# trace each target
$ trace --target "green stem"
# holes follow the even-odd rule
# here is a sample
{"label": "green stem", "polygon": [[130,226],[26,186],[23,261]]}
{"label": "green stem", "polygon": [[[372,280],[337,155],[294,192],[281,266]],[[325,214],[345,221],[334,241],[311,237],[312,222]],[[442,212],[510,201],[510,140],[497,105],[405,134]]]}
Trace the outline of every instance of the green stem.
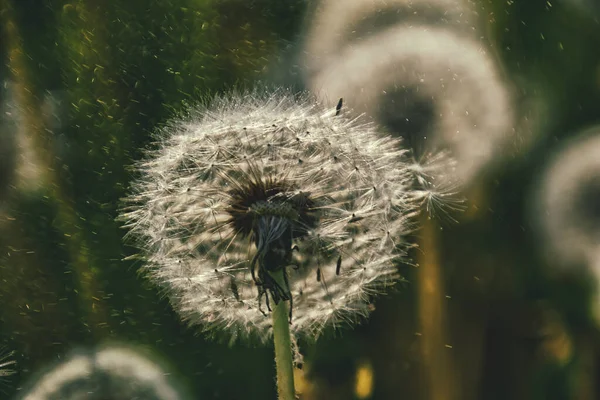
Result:
{"label": "green stem", "polygon": [[[293,368],[293,361],[291,337],[289,328],[288,305],[286,301],[280,301],[273,309],[272,315],[273,321],[273,330],[275,353],[275,358],[277,374],[277,383],[279,400],[295,400],[295,394]],[[283,274],[283,271],[271,274],[274,275]]]}

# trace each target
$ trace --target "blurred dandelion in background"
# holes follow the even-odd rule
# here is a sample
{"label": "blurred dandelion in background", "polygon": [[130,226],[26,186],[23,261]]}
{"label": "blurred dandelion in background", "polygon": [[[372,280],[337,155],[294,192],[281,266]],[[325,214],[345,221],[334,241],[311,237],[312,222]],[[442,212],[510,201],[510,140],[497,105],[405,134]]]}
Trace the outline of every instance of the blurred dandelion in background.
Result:
{"label": "blurred dandelion in background", "polygon": [[130,348],[122,346],[106,346],[97,350],[85,351],[75,351],[32,382],[25,388],[19,399],[24,400],[48,400],[52,399],[71,400],[137,399],[154,400],[182,400],[186,398],[174,384],[172,379],[167,371],[162,369],[160,365],[138,352]]}
{"label": "blurred dandelion in background", "polygon": [[[569,297],[564,297],[560,303],[560,307],[571,307],[597,327],[600,322],[600,297],[598,291],[600,279],[600,127],[596,126],[579,132],[573,137],[560,144],[559,149],[547,159],[540,174],[537,178],[531,193],[528,211],[540,243],[539,248],[543,261],[562,287],[569,288],[576,282],[576,289],[570,288]],[[576,353],[580,371],[577,376],[576,396],[570,397],[592,398],[597,386],[597,351],[595,345],[595,334],[591,340],[589,334],[576,328],[571,330],[570,335],[562,334],[554,326],[549,325],[557,339],[548,342],[547,351],[555,356],[557,360],[569,360]],[[571,310],[570,317],[576,314]]]}
{"label": "blurred dandelion in background", "polygon": [[331,0],[323,0],[318,3],[311,19],[305,42],[305,49],[308,55],[305,61],[309,76],[332,63],[340,62],[339,53],[345,46],[368,39],[379,34],[389,28],[400,26],[425,25],[441,26],[467,34],[474,33],[478,17],[473,4],[468,1],[446,0],[427,0],[423,1],[405,0],[349,0],[342,2]]}
{"label": "blurred dandelion in background", "polygon": [[[441,20],[460,21],[459,27],[464,25],[475,29],[476,16],[467,3],[449,1],[431,2],[394,2],[383,7],[378,1],[353,1],[357,10],[370,10],[372,15],[340,12],[331,2],[324,2],[324,10],[330,10],[331,14],[322,13],[316,17],[317,21],[309,30],[304,61],[308,86],[327,104],[342,96],[350,107],[360,113],[364,112],[393,133],[405,137],[418,157],[433,151],[448,149],[457,160],[456,175],[467,184],[483,170],[513,139],[513,113],[511,107],[511,95],[495,64],[495,58],[475,36]],[[410,7],[436,10],[441,19],[413,18],[398,19],[395,11],[404,12],[408,3]],[[382,23],[381,13],[393,18],[393,24]]]}
{"label": "blurred dandelion in background", "polygon": [[543,242],[543,250],[549,262],[556,267],[563,268],[583,267],[590,270],[596,277],[600,278],[600,127],[594,127],[583,132],[569,142],[550,158],[536,187],[530,209]]}
{"label": "blurred dandelion in background", "polygon": [[[152,279],[165,288],[174,307],[186,321],[232,339],[255,336],[264,341],[271,336],[271,322],[259,309],[267,294],[273,300],[293,300],[291,333],[315,337],[327,326],[353,322],[369,313],[371,297],[398,280],[397,262],[402,260],[409,245],[403,237],[414,229],[414,221],[424,194],[414,188],[414,174],[398,139],[380,135],[374,125],[342,115],[336,116],[334,108],[324,109],[310,97],[280,90],[273,94],[254,92],[217,98],[209,109],[192,108],[187,115],[176,119],[156,133],[157,148],[136,166],[140,176],[133,184],[121,218],[130,231],[128,235],[141,250],[146,262],[145,269]],[[288,282],[270,282],[269,268],[274,265],[282,267]]]}

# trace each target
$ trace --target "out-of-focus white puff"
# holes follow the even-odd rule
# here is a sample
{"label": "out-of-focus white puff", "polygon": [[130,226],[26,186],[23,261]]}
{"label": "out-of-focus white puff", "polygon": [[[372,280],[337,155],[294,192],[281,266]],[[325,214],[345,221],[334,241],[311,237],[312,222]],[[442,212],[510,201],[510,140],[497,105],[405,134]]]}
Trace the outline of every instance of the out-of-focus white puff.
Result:
{"label": "out-of-focus white puff", "polygon": [[554,266],[565,268],[580,267],[589,268],[596,276],[600,277],[600,127],[595,127],[587,130],[565,145],[558,153],[553,156],[540,179],[533,198],[531,213],[542,237],[547,258]]}
{"label": "out-of-focus white puff", "polygon": [[475,31],[477,16],[470,1],[442,0],[348,0],[343,1],[325,0],[319,3],[313,14],[306,42],[307,62],[308,70],[313,72],[328,64],[337,60],[337,54],[340,49],[354,41],[358,42],[372,35],[377,34],[390,27],[399,26],[407,27],[424,24],[435,26],[451,27],[455,30],[467,33]]}
{"label": "out-of-focus white puff", "polygon": [[172,385],[166,373],[157,364],[136,352],[126,347],[106,347],[96,351],[88,352],[79,351],[72,354],[39,378],[28,388],[22,393],[19,399],[24,400],[49,400],[53,399],[70,400],[88,400],[113,398],[119,399],[180,400],[184,398]]}
{"label": "out-of-focus white puff", "polygon": [[509,95],[497,73],[493,61],[479,44],[442,28],[416,26],[392,28],[355,46],[348,46],[339,52],[338,61],[321,70],[311,81],[311,88],[322,100],[331,102],[338,97],[343,97],[349,106],[357,111],[366,113],[393,130],[388,122],[399,119],[423,118],[413,114],[415,104],[425,102],[431,105],[432,119],[416,140],[428,149],[449,148],[457,161],[457,172],[463,181],[469,181],[486,163],[490,162],[511,135],[513,121]]}
{"label": "out-of-focus white puff", "polygon": [[[480,174],[514,139],[514,117],[511,105],[511,95],[496,66],[495,59],[472,33],[476,24],[476,15],[468,3],[449,0],[428,2],[353,0],[343,7],[326,0],[317,10],[308,36],[304,61],[307,84],[318,97],[331,105],[343,96],[345,105],[359,113],[365,113],[392,132],[409,138],[409,142],[419,154],[448,148],[457,162],[457,177],[467,183]],[[414,12],[415,16],[405,10],[420,10]]]}

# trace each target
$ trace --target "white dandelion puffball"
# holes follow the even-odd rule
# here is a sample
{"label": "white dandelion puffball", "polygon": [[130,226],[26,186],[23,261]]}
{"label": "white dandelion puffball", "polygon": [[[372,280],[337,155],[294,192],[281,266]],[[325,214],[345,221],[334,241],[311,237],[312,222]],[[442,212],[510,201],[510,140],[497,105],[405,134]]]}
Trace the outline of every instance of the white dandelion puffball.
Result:
{"label": "white dandelion puffball", "polygon": [[596,127],[585,132],[580,136],[572,140],[551,159],[538,185],[532,205],[532,214],[536,219],[536,225],[542,234],[548,259],[560,267],[582,267],[590,269],[600,278],[600,128]]}
{"label": "white dandelion puffball", "polygon": [[[272,300],[292,299],[291,331],[315,337],[326,325],[353,321],[369,312],[369,297],[394,282],[397,277],[396,261],[402,258],[406,247],[404,236],[410,229],[423,194],[413,188],[413,171],[405,162],[399,139],[379,135],[374,125],[336,114],[336,109],[324,109],[311,98],[279,91],[271,95],[254,93],[218,98],[209,109],[192,109],[187,116],[174,120],[158,132],[159,147],[137,166],[141,176],[132,186],[122,217],[146,260],[145,269],[152,279],[164,287],[176,311],[192,325],[200,325],[204,331],[227,332],[234,339],[238,337],[257,337],[265,341],[271,336],[271,318],[262,313],[266,308],[258,293],[267,291]],[[289,282],[275,284],[265,272],[284,269]]]}
{"label": "white dandelion puffball", "polygon": [[175,388],[168,377],[168,373],[162,369],[154,362],[148,359],[137,352],[126,347],[108,347],[95,351],[75,352],[42,375],[17,398],[21,400],[103,400],[107,399],[122,400],[136,399],[153,400],[183,400],[184,398]]}
{"label": "white dandelion puffball", "polygon": [[493,59],[478,42],[443,28],[416,25],[392,27],[368,38],[342,48],[332,63],[309,79],[309,86],[325,103],[341,97],[354,111],[366,113],[395,134],[405,135],[417,153],[447,149],[457,161],[457,177],[468,183],[502,151],[512,142],[513,122],[510,95],[496,68]]}
{"label": "white dandelion puffball", "polygon": [[424,24],[439,25],[452,28],[466,33],[474,30],[478,18],[471,1],[452,0],[324,0],[319,3],[314,11],[306,41],[306,52],[310,55],[306,60],[309,71],[314,72],[326,65],[338,62],[337,54],[339,50],[354,41],[361,41],[390,27],[401,25],[407,27]]}

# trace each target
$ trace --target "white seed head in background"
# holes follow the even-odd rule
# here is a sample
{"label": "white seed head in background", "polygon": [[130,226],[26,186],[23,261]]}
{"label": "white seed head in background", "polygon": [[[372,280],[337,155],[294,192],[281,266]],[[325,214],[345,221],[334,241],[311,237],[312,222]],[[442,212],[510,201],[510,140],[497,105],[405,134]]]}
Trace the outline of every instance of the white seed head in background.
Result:
{"label": "white seed head in background", "polygon": [[315,338],[325,326],[355,321],[368,314],[370,297],[398,280],[396,261],[403,260],[407,246],[405,235],[413,230],[413,221],[423,200],[423,192],[414,188],[414,165],[407,163],[399,139],[379,134],[374,125],[336,113],[335,107],[325,109],[310,97],[278,91],[274,94],[246,93],[217,98],[209,109],[195,108],[157,132],[158,147],[136,166],[141,177],[134,181],[121,218],[130,230],[129,235],[146,260],[144,269],[153,280],[164,288],[176,311],[191,324],[230,340],[255,337],[265,341],[271,336],[271,319],[259,311],[258,290],[250,271],[258,249],[269,247],[271,251],[263,252],[262,262],[281,265],[287,272],[293,306],[292,333]]}
{"label": "white seed head in background", "polygon": [[405,135],[418,154],[447,148],[457,162],[457,175],[465,183],[469,182],[513,140],[513,116],[508,93],[493,61],[477,41],[462,37],[449,30],[427,26],[399,27],[391,28],[339,51],[336,62],[332,62],[310,81],[310,88],[325,102],[332,101],[334,96],[344,97],[350,108],[367,114],[394,133]]}
{"label": "white seed head in background", "polygon": [[573,138],[551,158],[535,190],[531,207],[531,214],[543,240],[544,248],[547,258],[554,266],[566,268],[581,267],[587,268],[600,279],[600,127],[594,127]]}
{"label": "white seed head in background", "polygon": [[380,33],[388,28],[396,26],[408,26],[425,24],[435,26],[441,26],[465,33],[474,33],[478,18],[474,4],[467,0],[349,0],[342,1],[334,0],[324,0],[319,2],[312,14],[306,40],[305,51],[309,56],[304,60],[309,74],[317,72],[322,68],[330,64],[339,62],[338,51],[348,45],[362,41]]}
{"label": "white seed head in background", "polygon": [[163,370],[158,364],[135,351],[126,347],[106,347],[96,351],[75,352],[53,367],[29,385],[17,399],[24,400],[53,400],[57,399],[66,400],[141,399],[150,400],[183,400],[184,398],[173,385],[167,371]]}
{"label": "white seed head in background", "polygon": [[479,30],[478,3],[468,0],[351,0],[347,1],[321,0],[315,8],[307,28],[302,62],[307,87],[329,106],[342,96],[347,106],[356,113],[364,113],[393,134],[404,136],[418,158],[448,150],[457,162],[454,178],[467,184],[482,173],[489,164],[514,149],[514,117],[512,107],[512,97],[495,63],[495,56],[487,52]]}

